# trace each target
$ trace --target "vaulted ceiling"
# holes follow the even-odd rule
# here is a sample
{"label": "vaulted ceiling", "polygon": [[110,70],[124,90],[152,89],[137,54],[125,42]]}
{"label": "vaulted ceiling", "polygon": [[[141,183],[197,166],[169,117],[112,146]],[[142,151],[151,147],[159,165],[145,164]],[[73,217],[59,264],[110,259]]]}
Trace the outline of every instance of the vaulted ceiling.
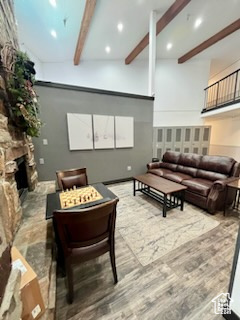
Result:
{"label": "vaulted ceiling", "polygon": [[[149,28],[149,17],[152,10],[156,11],[158,21],[176,1],[168,0],[97,0],[92,13],[92,17],[85,17],[84,26],[88,22],[89,26],[85,35],[85,41],[81,51],[80,63],[84,60],[122,60],[124,64],[127,57],[148,32]],[[19,32],[19,40],[28,48],[43,62],[56,62],[73,61],[85,8],[86,2],[90,0],[15,0],[15,9]],[[161,31],[157,37],[157,59],[178,59],[200,44],[231,24],[240,19],[240,0],[190,0],[183,8]],[[212,68],[212,74],[217,73],[219,68],[223,68],[240,59],[240,29],[239,29],[193,57],[192,59],[211,59],[217,66]],[[135,58],[138,59],[148,59],[148,46]],[[195,23],[200,17],[202,21],[198,28],[194,27]],[[121,22],[124,28],[119,32],[117,26]],[[168,51],[166,47],[169,42],[173,47]],[[51,36],[51,30],[55,30],[56,37]],[[105,51],[106,46],[110,46],[110,53]]]}

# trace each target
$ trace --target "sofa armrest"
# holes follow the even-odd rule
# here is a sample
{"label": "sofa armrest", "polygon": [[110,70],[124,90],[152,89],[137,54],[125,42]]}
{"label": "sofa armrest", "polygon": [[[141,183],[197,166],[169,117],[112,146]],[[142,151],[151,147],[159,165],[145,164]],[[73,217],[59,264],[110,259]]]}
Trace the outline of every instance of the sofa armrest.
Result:
{"label": "sofa armrest", "polygon": [[220,191],[224,191],[224,188],[225,190],[227,184],[236,180],[238,180],[238,177],[229,177],[229,178],[222,180],[216,180],[213,184],[212,188],[216,189]]}
{"label": "sofa armrest", "polygon": [[[229,183],[234,181],[238,179],[237,177],[229,177],[229,178],[222,180],[216,180],[213,184],[209,193],[207,201],[207,208],[208,212],[213,213],[218,210],[223,210],[225,205],[226,197],[226,185]],[[234,193],[230,194],[229,193],[228,202],[230,203],[233,201],[234,197]]]}
{"label": "sofa armrest", "polygon": [[160,163],[162,162],[151,162],[153,163],[148,163],[147,165],[147,169],[150,170],[151,169],[155,169],[160,168]]}

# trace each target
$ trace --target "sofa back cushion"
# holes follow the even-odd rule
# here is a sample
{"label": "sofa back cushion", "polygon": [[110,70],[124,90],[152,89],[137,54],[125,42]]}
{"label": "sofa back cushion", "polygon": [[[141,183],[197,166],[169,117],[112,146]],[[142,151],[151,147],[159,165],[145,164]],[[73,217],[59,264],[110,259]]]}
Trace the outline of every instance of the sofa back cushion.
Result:
{"label": "sofa back cushion", "polygon": [[177,164],[180,156],[181,154],[180,152],[168,151],[164,153],[162,160],[164,162]]}
{"label": "sofa back cushion", "polygon": [[177,167],[177,164],[164,162],[161,162],[159,166],[160,168],[164,168],[174,171],[176,171]]}
{"label": "sofa back cushion", "polygon": [[193,177],[196,177],[197,171],[197,169],[192,167],[188,167],[181,165],[177,165],[177,167],[176,171],[186,174],[187,174]]}
{"label": "sofa back cushion", "polygon": [[200,178],[213,181],[224,179],[228,178],[228,175],[223,174],[211,171],[209,171],[200,169],[198,170],[197,171],[196,177],[199,178]]}
{"label": "sofa back cushion", "polygon": [[178,162],[179,165],[190,167],[197,168],[199,167],[199,164],[201,160],[202,156],[197,154],[187,153],[184,153],[180,154]]}
{"label": "sofa back cushion", "polygon": [[223,156],[211,156],[205,155],[207,156],[202,156],[199,164],[198,168],[201,169],[214,172],[221,173],[228,176],[230,175],[233,167],[236,161],[232,158]]}

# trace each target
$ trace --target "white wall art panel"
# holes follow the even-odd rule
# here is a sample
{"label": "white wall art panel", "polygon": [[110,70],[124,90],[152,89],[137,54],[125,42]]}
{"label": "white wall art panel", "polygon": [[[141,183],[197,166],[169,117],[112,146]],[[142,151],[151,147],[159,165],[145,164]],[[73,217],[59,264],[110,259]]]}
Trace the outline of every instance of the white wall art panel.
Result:
{"label": "white wall art panel", "polygon": [[93,115],[93,119],[94,137],[94,148],[97,149],[113,149],[114,147],[114,118],[113,116],[99,115]]}
{"label": "white wall art panel", "polygon": [[93,149],[93,140],[92,119],[92,115],[86,114],[71,113],[67,113],[68,134],[69,142],[69,150],[89,150]]}
{"label": "white wall art panel", "polygon": [[134,147],[134,118],[132,117],[128,117],[116,116],[115,119],[115,124],[116,144],[116,148],[129,148]]}

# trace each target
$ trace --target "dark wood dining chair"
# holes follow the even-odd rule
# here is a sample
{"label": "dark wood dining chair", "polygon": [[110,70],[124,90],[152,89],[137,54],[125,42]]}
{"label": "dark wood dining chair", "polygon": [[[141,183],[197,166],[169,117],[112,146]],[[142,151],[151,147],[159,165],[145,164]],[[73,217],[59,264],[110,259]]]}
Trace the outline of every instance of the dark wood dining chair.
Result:
{"label": "dark wood dining chair", "polygon": [[87,172],[86,168],[78,168],[74,169],[62,170],[56,171],[58,185],[61,190],[64,190],[72,188],[74,186],[79,187],[83,186],[88,185],[88,181]]}
{"label": "dark wood dining chair", "polygon": [[80,210],[58,210],[54,212],[54,223],[56,223],[57,230],[60,243],[63,252],[65,269],[67,278],[68,292],[68,299],[69,303],[73,302],[74,293],[73,282],[73,265],[87,261],[97,257],[109,251],[113,275],[115,284],[118,282],[115,259],[115,243],[114,239],[115,235],[116,207],[119,198],[117,198],[108,202],[88,208]]}

